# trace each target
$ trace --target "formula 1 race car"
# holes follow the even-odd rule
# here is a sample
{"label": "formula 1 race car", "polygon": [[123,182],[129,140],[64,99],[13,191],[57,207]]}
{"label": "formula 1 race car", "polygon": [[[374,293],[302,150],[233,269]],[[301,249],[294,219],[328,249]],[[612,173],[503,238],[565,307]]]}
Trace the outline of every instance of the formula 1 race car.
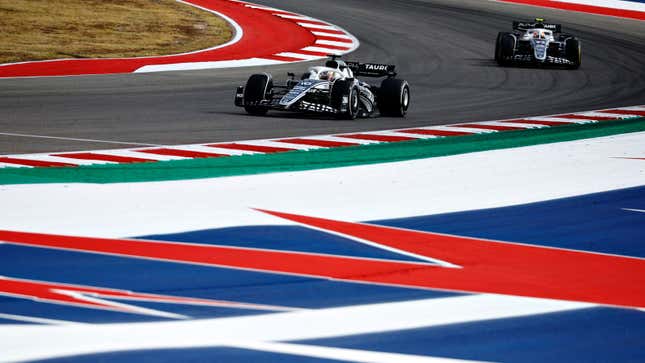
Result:
{"label": "formula 1 race car", "polygon": [[506,66],[517,63],[540,65],[548,64],[565,66],[570,69],[578,69],[581,63],[581,42],[573,35],[562,33],[560,24],[553,24],[545,23],[543,19],[537,18],[533,22],[513,21],[513,32],[499,32],[497,37],[495,51],[495,59],[499,65]]}
{"label": "formula 1 race car", "polygon": [[[407,112],[410,100],[410,88],[407,81],[396,78],[395,65],[368,63],[346,62],[331,54],[324,66],[312,66],[296,81],[294,73],[288,73],[289,78],[285,84],[274,84],[270,73],[252,74],[244,86],[238,86],[235,98],[235,105],[244,108],[250,115],[265,115],[269,109],[333,115],[338,118],[347,119],[372,116],[377,110],[382,116],[404,117]],[[367,84],[355,77],[385,77],[379,86]]]}

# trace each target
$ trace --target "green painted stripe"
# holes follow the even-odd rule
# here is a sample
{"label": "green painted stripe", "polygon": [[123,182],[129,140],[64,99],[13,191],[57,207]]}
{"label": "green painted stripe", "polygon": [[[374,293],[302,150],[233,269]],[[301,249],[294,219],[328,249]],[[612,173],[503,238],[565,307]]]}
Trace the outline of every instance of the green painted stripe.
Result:
{"label": "green painted stripe", "polygon": [[639,118],[604,122],[596,124],[570,125],[564,126],[434,139],[423,139],[403,142],[375,144],[341,148],[291,152],[263,155],[251,155],[217,158],[182,160],[150,163],[128,164],[97,165],[61,168],[8,168],[0,169],[0,184],[51,183],[69,183],[73,182],[98,183],[141,182],[204,178],[277,172],[296,171],[389,162],[452,155],[473,152],[526,146],[598,137],[634,132],[645,131],[645,118]]}

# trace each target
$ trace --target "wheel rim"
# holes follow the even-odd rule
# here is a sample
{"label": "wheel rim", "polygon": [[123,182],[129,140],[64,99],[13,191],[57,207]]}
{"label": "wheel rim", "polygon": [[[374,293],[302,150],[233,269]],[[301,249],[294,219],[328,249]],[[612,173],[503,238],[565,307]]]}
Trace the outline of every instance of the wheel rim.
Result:
{"label": "wheel rim", "polygon": [[352,91],[351,98],[350,96],[351,102],[350,111],[352,115],[356,113],[358,108],[358,98],[355,91]]}
{"label": "wheel rim", "polygon": [[409,101],[409,89],[406,87],[403,88],[402,99],[402,108],[403,110],[407,110],[408,109]]}

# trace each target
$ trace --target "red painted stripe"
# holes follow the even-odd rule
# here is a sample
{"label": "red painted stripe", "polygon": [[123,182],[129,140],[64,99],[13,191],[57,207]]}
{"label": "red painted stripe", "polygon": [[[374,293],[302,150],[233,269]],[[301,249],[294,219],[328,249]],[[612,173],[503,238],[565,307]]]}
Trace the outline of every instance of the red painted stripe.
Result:
{"label": "red painted stripe", "polygon": [[267,59],[279,61],[289,62],[300,61],[304,59],[302,58],[298,58],[282,56],[281,55],[273,54],[275,55],[264,56],[261,58],[266,59]]}
{"label": "red painted stripe", "polygon": [[460,127],[471,128],[488,130],[503,131],[526,130],[526,128],[513,126],[502,126],[496,125],[476,124],[460,124],[456,125],[449,125],[455,127]]}
{"label": "red painted stripe", "polygon": [[87,160],[96,160],[123,163],[151,162],[154,162],[158,160],[130,157],[113,155],[105,154],[99,154],[87,152],[85,153],[76,153],[56,154],[52,154],[53,156],[57,156],[76,159]]}
{"label": "red painted stripe", "polygon": [[346,222],[270,211],[263,211],[274,216],[333,233],[338,233],[392,248],[453,263],[462,268],[436,268],[412,269],[377,276],[363,275],[359,279],[374,282],[397,284],[402,282],[406,284],[462,291],[498,293],[523,296],[545,297],[565,300],[594,302],[612,305],[645,307],[645,259],[593,253],[589,252],[519,244],[426,232],[405,230],[376,225]]}
{"label": "red painted stripe", "polygon": [[250,151],[264,153],[272,153],[293,151],[297,149],[266,146],[255,145],[232,143],[223,143],[221,144],[210,144],[205,146],[213,147],[229,149],[237,150]]}
{"label": "red painted stripe", "polygon": [[645,13],[637,11],[618,9],[589,5],[576,4],[543,0],[498,0],[503,2],[514,3],[544,7],[575,11],[601,15],[606,15],[627,18],[642,20],[645,20]]}
{"label": "red painted stripe", "polygon": [[230,155],[203,152],[188,150],[173,149],[167,148],[158,148],[156,149],[140,149],[135,151],[139,152],[148,153],[157,155],[176,156],[190,158],[207,158],[228,156]]}
{"label": "red painted stripe", "polygon": [[155,241],[65,236],[0,230],[0,240],[12,244],[160,260],[173,262],[301,275],[354,282],[390,285],[402,287],[513,295],[587,302],[628,307],[645,307],[645,259],[511,243],[393,228],[376,225],[338,221],[269,211],[263,212],[317,229],[349,236],[408,253],[449,262],[461,268],[448,268],[425,262],[408,262],[271,250],[253,249],[216,245],[202,245]]}
{"label": "red painted stripe", "polygon": [[427,264],[419,263],[381,261],[360,258],[323,255],[295,252],[274,251],[215,245],[204,245],[138,240],[80,237],[6,231],[0,230],[0,240],[11,243],[39,247],[63,249],[96,253],[156,259],[168,261],[237,268],[245,268],[266,271],[301,274],[313,276],[325,276],[346,277],[354,275],[359,271],[366,275],[377,275],[388,272],[404,271],[414,267],[423,267]]}
{"label": "red painted stripe", "polygon": [[325,40],[338,42],[349,43],[353,43],[353,41],[351,39],[341,38],[326,36],[316,35],[316,40]]}
{"label": "red painted stripe", "polygon": [[0,163],[4,163],[20,165],[26,166],[41,167],[62,167],[79,166],[76,164],[60,162],[46,161],[37,160],[23,159],[11,157],[0,157]]}
{"label": "red painted stripe", "polygon": [[274,140],[276,141],[288,143],[306,145],[326,147],[337,147],[354,146],[361,145],[356,143],[345,142],[326,140],[313,139],[297,138],[288,139]]}
{"label": "red painted stripe", "polygon": [[439,130],[427,129],[407,129],[405,130],[397,130],[397,132],[406,133],[418,134],[422,135],[445,136],[462,136],[475,134],[470,132],[454,131]]}
{"label": "red painted stripe", "polygon": [[581,115],[570,114],[566,115],[559,115],[553,116],[551,117],[559,118],[572,119],[589,120],[602,121],[613,120],[617,119],[615,117],[595,116],[589,116]]}
{"label": "red painted stripe", "polygon": [[609,113],[625,115],[632,115],[645,116],[645,111],[629,110],[611,109],[613,110],[608,110],[596,111],[598,112]]}
{"label": "red painted stripe", "polygon": [[385,142],[397,142],[404,141],[417,140],[418,138],[402,136],[385,135],[367,134],[343,134],[341,135],[337,135],[335,136],[346,138],[351,138],[356,139],[376,141]]}
{"label": "red painted stripe", "polygon": [[536,120],[519,119],[517,120],[509,120],[501,121],[499,122],[510,123],[532,124],[534,124],[550,126],[557,126],[568,125],[574,123],[574,122],[561,121],[561,122],[552,121]]}
{"label": "red painted stripe", "polygon": [[[232,301],[217,300],[139,293],[130,291],[110,289],[91,286],[64,284],[55,282],[19,279],[3,276],[0,280],[0,293],[54,303],[73,304],[77,306],[81,306],[138,313],[142,313],[130,305],[120,305],[100,298],[132,299],[144,301],[201,305],[237,308],[246,308],[266,310],[294,310],[286,307],[249,304]],[[98,300],[88,300],[84,297],[76,294],[89,295],[99,298]],[[69,290],[78,293],[73,295],[68,294]]]}

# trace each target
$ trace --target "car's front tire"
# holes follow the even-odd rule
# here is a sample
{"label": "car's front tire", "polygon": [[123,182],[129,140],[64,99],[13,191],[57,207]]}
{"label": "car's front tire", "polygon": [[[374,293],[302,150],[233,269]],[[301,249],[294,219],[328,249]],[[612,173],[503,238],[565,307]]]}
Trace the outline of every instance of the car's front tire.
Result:
{"label": "car's front tire", "polygon": [[[342,119],[352,120],[358,117],[360,104],[359,99],[359,90],[352,80],[337,80],[332,85],[330,99],[331,97],[331,106],[337,110],[336,117]],[[341,111],[344,97],[347,97],[346,111]]]}
{"label": "car's front tire", "polygon": [[267,73],[263,73],[259,74],[252,74],[249,78],[244,89],[244,108],[246,112],[252,115],[259,116],[265,115],[268,111],[269,107],[253,104],[266,99],[267,95],[270,94],[273,84],[271,75]]}
{"label": "car's front tire", "polygon": [[499,32],[496,42],[495,59],[500,66],[506,66],[510,64],[510,61],[514,55],[515,49],[515,40],[514,36],[510,33],[506,32]]}
{"label": "car's front tire", "polygon": [[567,60],[572,63],[567,68],[574,69],[578,69],[581,64],[581,58],[582,54],[581,49],[581,45],[579,40],[575,38],[571,38],[566,41],[565,46],[565,51]]}

